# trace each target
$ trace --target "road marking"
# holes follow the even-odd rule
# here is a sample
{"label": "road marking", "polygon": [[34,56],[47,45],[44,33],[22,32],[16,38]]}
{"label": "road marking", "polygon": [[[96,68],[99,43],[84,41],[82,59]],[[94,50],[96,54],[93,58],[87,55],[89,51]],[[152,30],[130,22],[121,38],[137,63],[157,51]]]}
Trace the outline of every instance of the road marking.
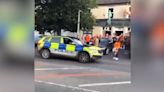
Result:
{"label": "road marking", "polygon": [[47,71],[60,70],[76,70],[87,69],[85,68],[77,67],[79,68],[36,68],[35,71]]}
{"label": "road marking", "polygon": [[35,82],[46,84],[51,85],[58,86],[71,89],[76,90],[80,90],[78,91],[82,90],[80,91],[91,92],[98,92],[100,91],[91,90],[77,87],[70,86],[66,85],[60,84],[49,82],[42,81],[38,80],[35,80]]}
{"label": "road marking", "polygon": [[[125,71],[115,71],[115,70],[102,69],[102,68],[98,68],[98,67],[95,68],[95,67],[79,66],[77,67],[77,66],[73,66],[73,65],[61,65],[61,64],[55,64],[55,66],[53,64],[50,64],[50,65],[53,65],[53,67],[51,69],[42,69],[42,68],[36,68],[35,71],[47,71],[50,70],[50,71],[54,69],[54,70],[62,70],[62,68],[69,68],[71,70],[70,68],[75,68],[76,69],[77,68],[77,71],[79,69],[80,70],[80,69],[84,69],[89,71],[101,71],[101,72],[121,72],[121,73],[127,73],[127,74],[131,74],[129,72],[125,72]],[[44,62],[45,64],[42,65],[45,66],[48,64]],[[59,67],[60,66],[61,68],[55,68],[55,67]],[[67,69],[67,70],[69,70]],[[43,63],[43,62],[42,63]],[[54,67],[54,68],[53,67]],[[64,70],[64,69],[63,69]],[[66,70],[66,69],[65,70]],[[73,69],[72,69],[73,70]]]}
{"label": "road marking", "polygon": [[54,78],[58,78],[71,77],[89,77],[87,76],[93,77],[91,76],[96,77],[109,76],[128,76],[128,75],[120,73],[77,73],[79,74],[76,73],[74,74],[52,74],[40,75],[36,75],[35,78],[42,79]]}
{"label": "road marking", "polygon": [[126,81],[122,82],[117,82],[105,83],[99,83],[87,84],[81,84],[77,86],[80,87],[85,87],[94,86],[98,86],[111,85],[109,86],[116,85],[120,85],[127,84],[131,84],[131,81]]}

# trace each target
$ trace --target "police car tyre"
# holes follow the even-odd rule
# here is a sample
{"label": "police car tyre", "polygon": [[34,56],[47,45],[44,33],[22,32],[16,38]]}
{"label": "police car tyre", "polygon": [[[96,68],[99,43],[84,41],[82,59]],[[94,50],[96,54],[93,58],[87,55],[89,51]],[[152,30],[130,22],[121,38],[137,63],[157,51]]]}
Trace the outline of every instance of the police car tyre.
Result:
{"label": "police car tyre", "polygon": [[50,58],[50,51],[47,49],[43,49],[42,48],[41,53],[42,58],[46,59]]}
{"label": "police car tyre", "polygon": [[81,52],[78,57],[79,61],[79,62],[84,63],[90,62],[90,57],[88,53],[86,52]]}

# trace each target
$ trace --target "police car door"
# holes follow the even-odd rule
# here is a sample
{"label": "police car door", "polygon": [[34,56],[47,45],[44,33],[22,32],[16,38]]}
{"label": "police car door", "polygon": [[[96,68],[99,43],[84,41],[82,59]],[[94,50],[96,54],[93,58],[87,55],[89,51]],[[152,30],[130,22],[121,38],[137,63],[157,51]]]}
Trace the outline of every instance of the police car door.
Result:
{"label": "police car door", "polygon": [[62,54],[62,50],[61,52],[60,49],[61,37],[52,37],[51,42],[51,48],[50,46],[51,53],[58,55]]}
{"label": "police car door", "polygon": [[77,53],[76,54],[75,47],[76,49],[76,44],[74,42],[71,38],[64,37],[63,39],[64,43],[66,46],[65,50],[66,48],[66,55],[71,57],[75,57]]}

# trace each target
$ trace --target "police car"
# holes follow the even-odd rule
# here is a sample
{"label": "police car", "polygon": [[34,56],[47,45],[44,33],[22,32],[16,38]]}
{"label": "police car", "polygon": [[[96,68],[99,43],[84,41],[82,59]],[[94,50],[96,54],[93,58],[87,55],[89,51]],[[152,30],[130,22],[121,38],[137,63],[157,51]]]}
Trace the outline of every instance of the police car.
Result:
{"label": "police car", "polygon": [[39,52],[42,57],[42,58],[47,59],[53,55],[53,54],[56,55],[70,57],[77,58],[79,62],[83,62],[84,63],[99,59],[103,56],[103,50],[100,48],[95,46],[83,45],[80,40],[79,40],[75,38],[70,37],[56,36],[46,36],[48,37],[44,37],[38,41],[38,43],[37,47]]}

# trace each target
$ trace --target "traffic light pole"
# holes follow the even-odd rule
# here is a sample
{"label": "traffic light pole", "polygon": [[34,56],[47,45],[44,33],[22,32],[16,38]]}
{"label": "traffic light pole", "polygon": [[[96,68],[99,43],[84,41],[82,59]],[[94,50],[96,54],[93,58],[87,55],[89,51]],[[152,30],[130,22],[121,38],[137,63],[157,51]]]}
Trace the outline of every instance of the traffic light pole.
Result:
{"label": "traffic light pole", "polygon": [[80,32],[80,22],[81,10],[79,10],[78,13],[78,17],[77,30],[77,36],[79,36]]}

